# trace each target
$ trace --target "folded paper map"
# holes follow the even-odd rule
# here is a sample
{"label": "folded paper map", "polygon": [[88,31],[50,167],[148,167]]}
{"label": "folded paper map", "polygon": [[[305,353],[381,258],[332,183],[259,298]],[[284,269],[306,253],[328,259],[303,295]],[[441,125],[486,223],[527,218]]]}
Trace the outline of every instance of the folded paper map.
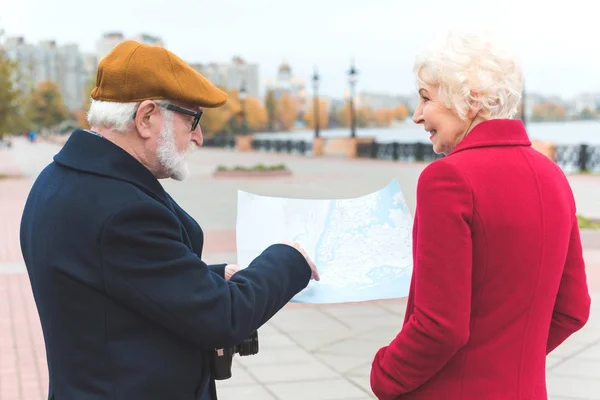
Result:
{"label": "folded paper map", "polygon": [[408,293],[412,271],[412,239],[411,234],[413,221],[398,182],[393,180],[385,187],[375,192],[357,198],[324,200],[269,197],[238,190],[237,225],[237,260],[240,267],[245,268],[268,246],[286,240],[298,242],[305,250],[319,271],[320,281],[313,281],[291,301],[303,303],[328,303],[355,302],[406,297]]}

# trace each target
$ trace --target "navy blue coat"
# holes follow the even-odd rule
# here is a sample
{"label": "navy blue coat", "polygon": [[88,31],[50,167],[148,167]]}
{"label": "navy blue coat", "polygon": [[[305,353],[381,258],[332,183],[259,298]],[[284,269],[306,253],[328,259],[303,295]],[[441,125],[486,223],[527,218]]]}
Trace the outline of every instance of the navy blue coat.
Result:
{"label": "navy blue coat", "polygon": [[214,349],[234,346],[249,336],[266,322],[309,282],[311,271],[303,256],[294,248],[280,244],[269,246],[247,269],[237,272],[229,282],[223,279],[225,264],[208,266],[202,261],[203,233],[199,225],[168,195],[155,177],[138,161],[110,141],[82,130],[76,130],[51,164],[42,171],[29,194],[21,224],[21,246],[43,329],[49,370],[49,397],[58,400],[169,400],[216,399],[215,386],[209,370],[209,355]]}

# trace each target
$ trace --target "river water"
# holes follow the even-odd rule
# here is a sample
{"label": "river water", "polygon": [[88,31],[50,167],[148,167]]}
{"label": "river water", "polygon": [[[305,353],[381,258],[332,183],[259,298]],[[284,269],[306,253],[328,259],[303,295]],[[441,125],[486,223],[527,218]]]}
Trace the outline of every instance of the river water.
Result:
{"label": "river water", "polygon": [[[586,121],[548,122],[529,122],[526,127],[531,139],[553,142],[559,144],[570,144],[574,145],[581,144],[600,145],[600,120]],[[373,137],[380,143],[390,142],[413,143],[418,142],[429,143],[429,135],[424,131],[422,126],[408,121],[396,127],[384,128],[357,128],[357,137]],[[261,133],[257,134],[257,138],[273,138],[310,141],[314,135],[314,130],[297,130],[289,132]],[[351,135],[349,128],[326,129],[320,132],[322,137],[327,138],[343,137]]]}

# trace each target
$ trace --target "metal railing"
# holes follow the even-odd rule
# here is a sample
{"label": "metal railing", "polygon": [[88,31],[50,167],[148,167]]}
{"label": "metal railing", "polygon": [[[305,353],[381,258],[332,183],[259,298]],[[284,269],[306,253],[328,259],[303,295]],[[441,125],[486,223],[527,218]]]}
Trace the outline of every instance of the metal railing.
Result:
{"label": "metal railing", "polygon": [[[382,143],[373,142],[369,143],[358,143],[357,148],[357,158],[365,158],[413,162],[430,162],[444,156],[433,153],[432,144],[390,142]],[[600,172],[600,145],[578,144],[580,145],[557,145],[555,153],[555,160],[562,169],[568,172]],[[275,139],[253,139],[252,148],[257,151],[262,151],[305,155],[312,154],[312,141]],[[205,138],[203,146],[211,147],[235,149],[235,137],[229,136],[216,136],[211,138]]]}
{"label": "metal railing", "polygon": [[559,145],[556,147],[555,158],[557,163],[563,170],[579,172],[600,172],[600,145],[593,146],[586,144],[581,144],[579,145]]}
{"label": "metal railing", "polygon": [[205,137],[203,141],[203,147],[223,148],[234,149],[236,145],[235,137],[229,136],[221,136],[217,135],[212,137],[207,138]]}
{"label": "metal railing", "polygon": [[305,155],[308,153],[312,153],[312,142],[307,142],[303,140],[291,140],[269,139],[254,139],[252,143],[253,149],[259,151],[265,151],[284,152]]}
{"label": "metal railing", "polygon": [[369,158],[399,161],[419,162],[430,161],[443,157],[443,155],[438,155],[433,152],[433,145],[421,143],[402,143],[396,142],[382,143],[372,142],[370,143],[359,143],[357,146],[357,156],[360,158]]}

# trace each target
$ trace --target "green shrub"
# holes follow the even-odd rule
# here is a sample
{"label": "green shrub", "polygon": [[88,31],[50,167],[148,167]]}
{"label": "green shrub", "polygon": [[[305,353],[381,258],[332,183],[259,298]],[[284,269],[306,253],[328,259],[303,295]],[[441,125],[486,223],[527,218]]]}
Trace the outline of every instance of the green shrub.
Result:
{"label": "green shrub", "polygon": [[583,229],[600,229],[600,223],[596,222],[593,221],[580,215],[577,215],[579,227]]}

